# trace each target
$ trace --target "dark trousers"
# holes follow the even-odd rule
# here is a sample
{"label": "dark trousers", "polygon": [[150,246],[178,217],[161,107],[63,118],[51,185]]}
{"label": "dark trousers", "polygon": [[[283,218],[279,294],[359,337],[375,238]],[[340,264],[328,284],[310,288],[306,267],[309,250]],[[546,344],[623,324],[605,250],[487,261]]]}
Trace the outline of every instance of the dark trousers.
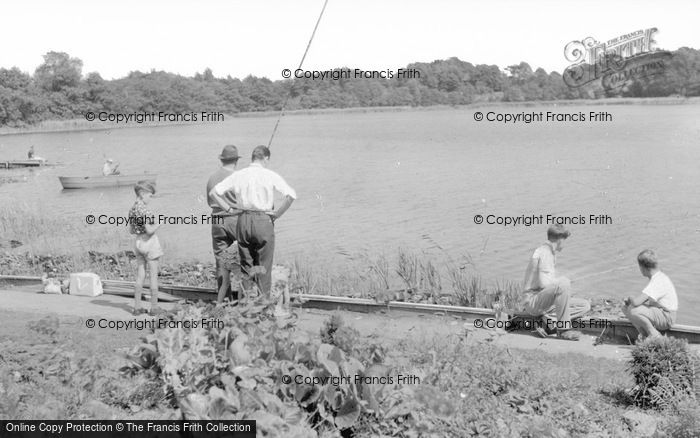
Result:
{"label": "dark trousers", "polygon": [[240,269],[238,265],[238,260],[230,260],[230,257],[224,257],[224,252],[232,245],[236,242],[237,216],[221,216],[212,222],[211,230],[213,249],[215,257],[216,265],[217,291],[221,291],[223,285],[226,284],[226,289],[225,296],[232,300],[238,300],[239,284],[231,284],[229,280],[231,271],[238,279],[240,276]]}
{"label": "dark trousers", "polygon": [[244,212],[238,219],[237,232],[241,269],[243,276],[244,288],[249,289],[251,285],[250,278],[251,269],[255,266],[261,266],[265,268],[265,274],[256,275],[258,286],[263,294],[268,295],[271,289],[271,274],[274,250],[274,225],[269,215],[261,212]]}

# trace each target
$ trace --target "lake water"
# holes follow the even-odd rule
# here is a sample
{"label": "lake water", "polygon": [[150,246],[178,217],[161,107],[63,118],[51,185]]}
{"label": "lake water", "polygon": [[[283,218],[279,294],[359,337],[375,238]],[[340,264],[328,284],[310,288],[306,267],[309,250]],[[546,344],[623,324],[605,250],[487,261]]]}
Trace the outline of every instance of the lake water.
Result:
{"label": "lake water", "polygon": [[[519,124],[474,121],[474,108],[419,111],[288,115],[283,118],[272,149],[272,167],[298,192],[298,199],[277,225],[277,262],[291,262],[297,255],[323,268],[346,271],[349,255],[387,255],[394,263],[399,246],[441,260],[469,255],[483,277],[489,280],[520,280],[533,248],[545,240],[547,225],[507,227],[474,223],[474,215],[519,216],[543,215],[572,216],[609,215],[612,225],[571,225],[572,235],[558,259],[558,269],[572,279],[577,293],[586,296],[638,294],[647,282],[636,269],[636,253],[647,247],[655,249],[678,291],[681,304],[679,323],[699,324],[700,296],[697,290],[700,283],[700,206],[697,196],[700,156],[700,105],[622,105],[509,108],[481,108],[485,112],[555,111],[568,113],[609,111],[612,122],[562,122]],[[20,203],[71,221],[82,222],[87,214],[125,215],[135,198],[131,189],[63,191],[57,176],[99,174],[105,155],[120,162],[122,173],[157,171],[159,192],[152,205],[156,211],[173,217],[208,214],[205,193],[206,179],[218,166],[217,156],[224,144],[235,143],[246,158],[256,144],[266,143],[277,117],[242,117],[211,124],[0,136],[0,158],[21,160],[31,144],[39,155],[66,165],[36,170],[1,171],[3,175],[28,176],[27,182],[0,185],[0,200],[5,206]],[[166,262],[195,259],[212,260],[209,225],[165,225],[159,233],[166,249]],[[92,225],[89,232],[103,233],[109,225]]]}

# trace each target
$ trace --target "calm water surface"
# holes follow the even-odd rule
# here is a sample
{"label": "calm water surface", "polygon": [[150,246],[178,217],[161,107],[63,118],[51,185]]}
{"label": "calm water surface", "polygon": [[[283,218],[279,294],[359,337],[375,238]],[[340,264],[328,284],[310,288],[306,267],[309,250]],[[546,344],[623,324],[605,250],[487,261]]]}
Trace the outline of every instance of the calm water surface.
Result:
{"label": "calm water surface", "polygon": [[[522,108],[483,108],[484,112],[556,111],[571,112],[609,111],[614,121],[605,123],[561,123],[505,124],[473,121],[474,109],[284,116],[273,147],[272,165],[298,193],[299,198],[277,225],[277,262],[288,262],[299,256],[321,267],[341,271],[348,268],[348,254],[387,255],[394,262],[399,247],[434,256],[436,261],[468,255],[486,280],[521,279],[532,249],[545,239],[546,225],[507,227],[474,223],[474,215],[520,216],[525,215],[589,216],[602,214],[612,217],[612,225],[575,225],[558,262],[559,269],[573,280],[577,293],[586,296],[611,295],[619,298],[641,290],[646,282],[636,268],[635,255],[647,246],[656,250],[677,288],[681,302],[679,323],[699,324],[700,236],[698,191],[700,154],[700,105],[643,105]],[[158,172],[158,194],[152,205],[155,210],[170,217],[208,214],[205,193],[206,179],[218,166],[217,156],[225,143],[235,143],[243,155],[248,157],[254,145],[267,142],[275,117],[251,117],[210,124],[78,132],[0,136],[0,158],[21,159],[33,143],[37,154],[65,165],[37,170],[3,171],[4,175],[27,176],[27,182],[0,185],[0,203],[11,206],[19,204],[72,221],[82,222],[87,214],[125,215],[135,198],[131,189],[63,191],[57,177],[99,174],[104,155],[120,161],[122,173]],[[159,233],[166,249],[166,261],[212,259],[208,225],[164,225]],[[92,225],[89,232],[102,233],[109,225]]]}

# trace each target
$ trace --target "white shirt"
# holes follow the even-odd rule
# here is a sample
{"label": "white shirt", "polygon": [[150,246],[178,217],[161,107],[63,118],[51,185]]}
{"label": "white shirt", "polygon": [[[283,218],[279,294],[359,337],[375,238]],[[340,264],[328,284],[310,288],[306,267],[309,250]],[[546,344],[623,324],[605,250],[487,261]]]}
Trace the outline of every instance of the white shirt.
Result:
{"label": "white shirt", "polygon": [[273,171],[266,168],[260,164],[255,162],[240,171],[236,171],[216,185],[214,188],[215,193],[220,196],[232,189],[239,205],[246,209],[250,209],[268,211],[273,209],[274,199],[274,190],[276,190],[284,196],[289,196],[296,200],[296,192],[285,182],[283,178]]}
{"label": "white shirt", "polygon": [[547,242],[535,250],[531,258],[530,263],[527,269],[526,276],[532,273],[532,279],[530,283],[525,285],[526,290],[539,290],[555,282],[556,278],[556,257],[554,249],[551,242]]}
{"label": "white shirt", "polygon": [[671,311],[677,311],[678,307],[678,300],[675,288],[670,279],[667,275],[660,271],[658,271],[652,276],[647,285],[641,292],[649,297],[652,305]]}

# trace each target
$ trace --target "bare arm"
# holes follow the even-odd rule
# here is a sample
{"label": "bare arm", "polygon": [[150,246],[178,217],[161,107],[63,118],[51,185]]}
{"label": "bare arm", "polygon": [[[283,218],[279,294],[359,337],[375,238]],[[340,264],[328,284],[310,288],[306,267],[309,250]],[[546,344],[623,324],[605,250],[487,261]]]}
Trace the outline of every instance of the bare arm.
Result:
{"label": "bare arm", "polygon": [[624,300],[625,305],[627,305],[631,307],[637,307],[642,305],[647,302],[649,298],[646,294],[642,293],[635,297],[630,296]]}
{"label": "bare arm", "polygon": [[284,196],[283,200],[280,206],[271,212],[267,213],[269,214],[273,221],[277,219],[282,216],[291,205],[296,198],[296,192],[286,183],[282,177],[273,172],[272,174],[274,179],[274,189]]}
{"label": "bare arm", "polygon": [[209,194],[210,194],[219,207],[224,211],[228,211],[232,208],[236,208],[239,206],[229,204],[223,197],[218,195],[216,192],[215,188],[212,188],[212,189]]}
{"label": "bare arm", "polygon": [[269,213],[268,214],[275,220],[282,216],[286,212],[295,199],[288,195],[284,197],[284,198],[280,206],[276,209]]}
{"label": "bare arm", "polygon": [[147,234],[150,236],[154,234],[160,226],[160,223],[151,223],[151,221],[147,220],[145,221],[144,222],[144,228]]}

